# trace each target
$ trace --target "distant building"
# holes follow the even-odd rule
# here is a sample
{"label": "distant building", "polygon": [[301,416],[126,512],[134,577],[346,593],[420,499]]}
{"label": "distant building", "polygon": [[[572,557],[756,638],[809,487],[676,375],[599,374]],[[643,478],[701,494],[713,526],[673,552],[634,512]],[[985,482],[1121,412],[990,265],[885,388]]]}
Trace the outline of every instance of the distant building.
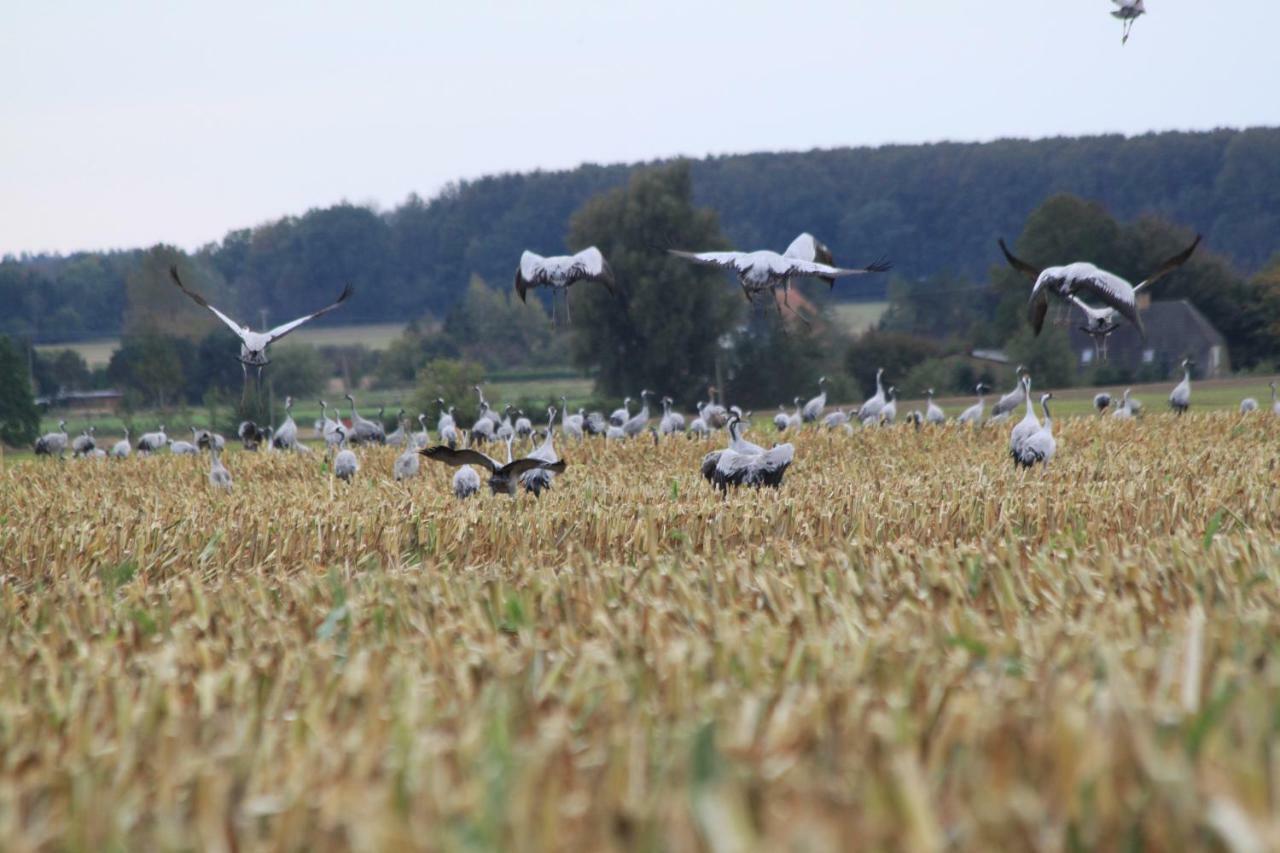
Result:
{"label": "distant building", "polygon": [[84,412],[113,412],[119,409],[123,394],[117,390],[99,390],[95,391],[60,391],[56,395],[36,397],[35,404],[45,409],[58,408]]}
{"label": "distant building", "polygon": [[[1107,364],[1156,377],[1172,376],[1183,358],[1189,357],[1197,363],[1196,374],[1198,378],[1213,378],[1226,375],[1230,369],[1226,340],[1193,304],[1185,300],[1152,301],[1144,294],[1140,294],[1138,306],[1147,334],[1145,343],[1133,325],[1121,320],[1119,329],[1110,336],[1107,345]],[[1080,370],[1094,367],[1097,358],[1093,339],[1080,328],[1080,312],[1073,309],[1070,317],[1069,340]]]}

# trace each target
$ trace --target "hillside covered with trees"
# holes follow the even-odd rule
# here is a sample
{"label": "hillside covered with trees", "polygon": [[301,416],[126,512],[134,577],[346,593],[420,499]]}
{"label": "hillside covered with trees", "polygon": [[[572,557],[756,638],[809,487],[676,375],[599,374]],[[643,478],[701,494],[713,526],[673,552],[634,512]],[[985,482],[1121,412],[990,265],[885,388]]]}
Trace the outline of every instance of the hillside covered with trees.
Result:
{"label": "hillside covered with trees", "polygon": [[[1206,246],[1246,276],[1258,272],[1280,246],[1280,129],[1205,132],[920,145],[713,157],[691,162],[692,202],[717,212],[724,236],[734,245],[783,247],[801,228],[822,236],[840,260],[857,265],[887,254],[901,280],[983,280],[997,259],[994,237],[1019,233],[1031,213],[1048,197],[1067,192],[1099,205],[1120,222],[1153,216],[1205,234]],[[344,203],[230,233],[198,251],[191,260],[209,291],[222,294],[230,308],[247,318],[278,320],[322,305],[350,279],[360,296],[329,322],[382,321],[444,315],[465,296],[473,275],[495,284],[508,282],[522,248],[549,253],[565,249],[571,216],[593,196],[625,186],[640,165],[585,166],[570,171],[503,175],[452,185],[428,202],[414,195],[393,210],[382,212]],[[132,325],[126,295],[163,289],[163,264],[154,261],[172,251],[139,250],[9,258],[0,263],[0,332],[47,341],[117,334]],[[872,277],[837,288],[843,296],[883,296],[888,278]],[[687,233],[648,234],[652,249],[692,248]]]}

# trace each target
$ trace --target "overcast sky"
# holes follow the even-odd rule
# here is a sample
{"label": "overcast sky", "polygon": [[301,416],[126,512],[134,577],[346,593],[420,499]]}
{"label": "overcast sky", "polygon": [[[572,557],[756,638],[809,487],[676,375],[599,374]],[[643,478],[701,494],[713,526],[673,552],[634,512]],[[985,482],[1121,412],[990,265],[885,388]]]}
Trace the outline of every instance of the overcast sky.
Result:
{"label": "overcast sky", "polygon": [[412,191],[430,197],[448,181],[496,172],[684,155],[910,142],[1260,125],[1280,122],[1277,0],[1152,0],[1125,48],[1108,0],[738,2],[571,0],[528,2],[62,2],[9,3],[0,18],[0,253],[142,246],[164,241],[192,248],[238,228],[345,199],[390,208]]}

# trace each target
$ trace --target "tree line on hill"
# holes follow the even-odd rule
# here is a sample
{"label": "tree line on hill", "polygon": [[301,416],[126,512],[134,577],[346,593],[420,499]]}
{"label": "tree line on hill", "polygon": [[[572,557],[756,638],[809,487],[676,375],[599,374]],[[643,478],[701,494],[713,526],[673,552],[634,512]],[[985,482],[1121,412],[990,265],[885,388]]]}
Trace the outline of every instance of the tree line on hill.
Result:
{"label": "tree line on hill", "polygon": [[[1066,191],[1097,202],[1124,222],[1149,214],[1202,232],[1211,246],[1246,274],[1259,271],[1275,251],[1280,225],[1280,128],[1202,132],[897,146],[711,157],[690,162],[694,204],[718,210],[727,243],[742,247],[784,247],[802,228],[821,236],[842,260],[859,265],[886,254],[909,279],[946,275],[981,278],[992,262],[992,235],[1014,233],[1045,198]],[[203,284],[237,314],[255,322],[297,316],[332,298],[348,280],[363,294],[329,322],[387,321],[430,314],[441,318],[461,299],[473,274],[498,285],[508,282],[523,248],[551,253],[566,249],[570,217],[591,198],[624,185],[649,163],[493,176],[452,185],[428,201],[415,195],[386,213],[344,203],[232,232],[195,252],[191,267],[203,270]],[[0,332],[55,341],[120,333],[128,327],[127,295],[140,278],[164,275],[148,262],[149,251],[139,250],[9,258],[0,263]],[[651,249],[694,248],[692,233],[659,232],[648,235]],[[883,296],[885,282],[869,278],[843,287],[845,295]]]}

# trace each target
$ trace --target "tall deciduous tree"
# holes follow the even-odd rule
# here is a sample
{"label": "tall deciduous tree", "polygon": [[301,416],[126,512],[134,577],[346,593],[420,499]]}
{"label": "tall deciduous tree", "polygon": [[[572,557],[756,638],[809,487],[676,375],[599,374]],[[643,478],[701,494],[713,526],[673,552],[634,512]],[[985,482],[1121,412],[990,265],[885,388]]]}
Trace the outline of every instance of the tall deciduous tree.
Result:
{"label": "tall deciduous tree", "polygon": [[7,337],[0,337],[0,442],[14,446],[28,444],[37,438],[39,424],[39,414],[34,402],[26,360],[17,346]]}
{"label": "tall deciduous tree", "polygon": [[638,173],[627,186],[601,195],[587,202],[571,219],[568,242],[572,250],[598,245],[612,267],[617,283],[617,296],[594,282],[572,287],[570,298],[573,327],[573,359],[580,366],[596,369],[597,391],[615,396],[636,394],[643,386],[688,405],[701,398],[714,375],[720,337],[731,329],[744,303],[721,272],[703,268],[668,254],[666,248],[716,249],[726,247],[714,211],[693,208],[689,166],[680,163]]}

